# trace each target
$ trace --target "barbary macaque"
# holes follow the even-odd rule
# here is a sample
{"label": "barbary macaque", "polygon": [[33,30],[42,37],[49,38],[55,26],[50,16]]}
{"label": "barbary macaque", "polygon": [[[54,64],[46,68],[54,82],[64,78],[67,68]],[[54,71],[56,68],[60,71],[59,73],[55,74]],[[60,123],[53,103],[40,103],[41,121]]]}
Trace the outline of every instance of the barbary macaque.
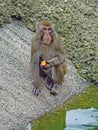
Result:
{"label": "barbary macaque", "polygon": [[56,91],[52,88],[54,88],[57,86],[62,85],[62,84],[64,81],[64,76],[67,71],[65,60],[64,50],[63,52],[64,47],[63,47],[60,39],[57,33],[56,32],[53,24],[47,20],[44,20],[38,23],[36,27],[36,32],[34,38],[33,36],[31,51],[31,60],[32,76],[33,80],[32,84],[33,88],[32,91],[35,95],[39,95],[40,91],[41,93],[41,88],[40,88],[42,83],[43,83],[45,87],[49,90],[51,94],[56,95]]}

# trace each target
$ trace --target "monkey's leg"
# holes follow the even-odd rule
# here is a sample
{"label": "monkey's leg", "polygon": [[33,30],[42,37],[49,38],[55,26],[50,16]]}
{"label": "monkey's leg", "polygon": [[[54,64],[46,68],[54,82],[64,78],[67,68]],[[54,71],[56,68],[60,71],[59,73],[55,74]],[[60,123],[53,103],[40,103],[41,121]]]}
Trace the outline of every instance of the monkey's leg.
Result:
{"label": "monkey's leg", "polygon": [[54,81],[53,81],[51,77],[52,77],[52,68],[46,68],[48,69],[40,67],[41,73],[42,79],[43,77],[45,87],[49,90],[51,90],[53,86]]}
{"label": "monkey's leg", "polygon": [[54,82],[54,81],[51,77],[47,76],[45,80],[45,84],[46,88],[50,91],[50,94],[55,95],[57,95],[56,91],[53,90]]}
{"label": "monkey's leg", "polygon": [[51,91],[53,86],[54,82],[51,78],[52,77],[47,76],[45,80],[45,85],[47,89]]}
{"label": "monkey's leg", "polygon": [[59,84],[59,79],[60,81],[59,76],[59,71],[56,70],[58,69],[54,66],[52,66],[52,67],[47,69],[46,74],[47,76],[45,80],[45,85],[48,90],[50,90],[50,94],[55,95],[57,95],[58,91],[57,93],[57,88]]}
{"label": "monkey's leg", "polygon": [[61,86],[64,81],[64,76],[66,72],[67,74],[67,69],[65,65],[66,64],[61,64],[57,66],[54,66],[52,72],[52,77],[54,81],[54,86],[58,85],[59,86],[60,85]]}
{"label": "monkey's leg", "polygon": [[41,72],[41,76],[43,76],[42,73],[43,73],[45,77],[44,77],[43,81],[44,79],[44,84],[47,89],[49,90],[52,95],[56,95],[57,94],[56,91],[55,92],[53,88],[54,84],[54,80],[52,78],[52,74],[53,70],[52,67],[48,68],[49,69],[45,69],[41,67],[40,66]]}
{"label": "monkey's leg", "polygon": [[46,75],[44,82],[45,87],[49,90],[52,95],[56,95],[57,94],[56,91],[55,92],[53,88],[54,84],[54,80],[52,78],[52,73],[53,71],[52,66],[51,68],[45,69],[43,69],[43,70]]}

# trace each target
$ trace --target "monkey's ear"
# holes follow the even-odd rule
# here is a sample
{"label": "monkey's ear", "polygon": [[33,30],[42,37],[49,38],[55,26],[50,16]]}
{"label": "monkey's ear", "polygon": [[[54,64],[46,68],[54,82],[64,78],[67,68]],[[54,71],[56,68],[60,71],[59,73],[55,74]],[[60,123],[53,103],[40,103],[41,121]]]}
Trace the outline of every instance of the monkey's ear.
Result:
{"label": "monkey's ear", "polygon": [[39,24],[39,22],[37,22],[35,27],[37,31]]}
{"label": "monkey's ear", "polygon": [[36,30],[37,32],[41,31],[42,27],[43,27],[40,22],[37,22],[36,25]]}
{"label": "monkey's ear", "polygon": [[51,26],[54,31],[55,31],[55,24],[53,22],[52,26]]}

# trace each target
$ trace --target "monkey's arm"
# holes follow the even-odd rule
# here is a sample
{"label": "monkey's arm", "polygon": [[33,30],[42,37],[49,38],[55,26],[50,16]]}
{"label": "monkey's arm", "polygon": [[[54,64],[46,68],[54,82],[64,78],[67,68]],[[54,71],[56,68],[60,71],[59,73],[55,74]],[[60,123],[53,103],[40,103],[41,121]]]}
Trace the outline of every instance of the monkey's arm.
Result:
{"label": "monkey's arm", "polygon": [[48,62],[50,66],[58,65],[64,62],[65,61],[65,57],[62,55],[58,55],[53,58],[47,61]]}
{"label": "monkey's arm", "polygon": [[65,62],[65,57],[63,48],[64,48],[62,45],[60,38],[58,38],[57,43],[55,50],[57,53],[53,58],[48,61],[50,64],[50,65],[54,66],[52,65],[58,65],[64,62]]}
{"label": "monkey's arm", "polygon": [[31,53],[31,62],[32,72],[33,80],[37,80],[37,82],[40,78],[39,73],[39,61],[40,53],[39,55],[36,45],[34,37],[32,40]]}
{"label": "monkey's arm", "polygon": [[39,78],[39,56],[36,54],[34,54],[33,59],[31,63],[32,67],[33,78],[34,80],[38,80]]}
{"label": "monkey's arm", "polygon": [[38,95],[41,91],[40,90],[40,86],[41,80],[39,74],[39,54],[37,52],[35,47],[33,43],[32,42],[31,53],[31,67],[32,73],[31,71],[33,80],[32,83],[33,88],[32,92],[36,95]]}

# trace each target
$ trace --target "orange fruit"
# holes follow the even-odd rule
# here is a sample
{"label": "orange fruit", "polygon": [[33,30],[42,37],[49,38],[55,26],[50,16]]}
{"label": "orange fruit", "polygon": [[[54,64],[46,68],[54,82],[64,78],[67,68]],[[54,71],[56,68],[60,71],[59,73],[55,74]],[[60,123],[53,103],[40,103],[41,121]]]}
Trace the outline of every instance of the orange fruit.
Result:
{"label": "orange fruit", "polygon": [[47,64],[45,60],[44,60],[42,61],[41,62],[41,66],[43,66],[43,67],[47,65],[45,64]]}

